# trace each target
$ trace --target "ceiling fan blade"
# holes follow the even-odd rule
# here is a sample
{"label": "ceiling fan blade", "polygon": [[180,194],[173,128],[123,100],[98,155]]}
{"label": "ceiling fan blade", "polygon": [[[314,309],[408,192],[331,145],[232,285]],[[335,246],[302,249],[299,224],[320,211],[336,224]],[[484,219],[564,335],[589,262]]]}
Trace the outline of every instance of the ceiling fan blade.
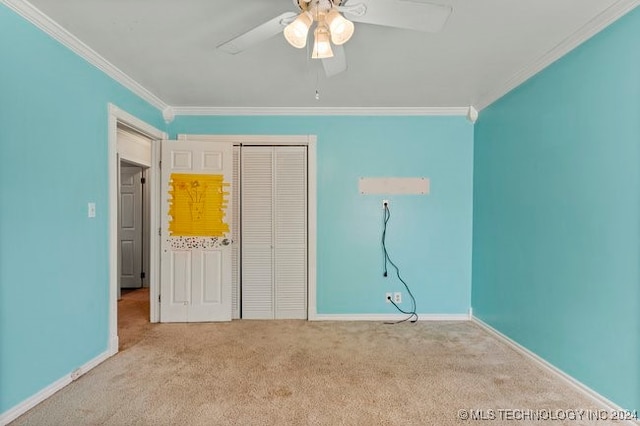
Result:
{"label": "ceiling fan blade", "polygon": [[347,64],[345,51],[343,45],[334,45],[332,48],[333,54],[334,56],[330,58],[322,59],[322,64],[324,68],[327,77],[331,77],[345,71],[347,68]]}
{"label": "ceiling fan blade", "polygon": [[236,54],[243,51],[249,47],[270,38],[283,31],[284,27],[294,20],[299,15],[294,12],[286,12],[254,28],[247,32],[217,46],[217,48],[231,54]]}
{"label": "ceiling fan blade", "polygon": [[[353,0],[348,2],[344,10],[344,14],[347,19],[357,22],[435,33],[441,30],[452,12],[453,8],[448,6],[414,0]],[[362,4],[366,7],[366,11],[362,14],[350,14],[348,9],[358,5]]]}

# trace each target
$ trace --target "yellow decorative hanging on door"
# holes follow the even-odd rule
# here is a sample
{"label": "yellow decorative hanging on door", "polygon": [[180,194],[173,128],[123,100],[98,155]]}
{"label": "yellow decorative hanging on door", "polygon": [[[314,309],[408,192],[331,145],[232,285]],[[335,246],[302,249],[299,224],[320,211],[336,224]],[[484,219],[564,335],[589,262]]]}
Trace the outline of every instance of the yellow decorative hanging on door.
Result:
{"label": "yellow decorative hanging on door", "polygon": [[171,198],[169,202],[169,233],[173,236],[203,236],[222,237],[229,232],[229,225],[224,222],[227,206],[227,197],[229,193],[224,190],[230,184],[223,181],[223,175],[209,174],[186,174],[172,173],[169,180]]}

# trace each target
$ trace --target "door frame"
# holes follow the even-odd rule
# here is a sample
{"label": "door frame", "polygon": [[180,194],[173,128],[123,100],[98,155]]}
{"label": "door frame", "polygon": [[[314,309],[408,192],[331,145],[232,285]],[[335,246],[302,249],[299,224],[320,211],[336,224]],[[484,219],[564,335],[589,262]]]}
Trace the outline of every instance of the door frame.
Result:
{"label": "door frame", "polygon": [[308,229],[307,252],[307,317],[309,321],[317,320],[317,295],[316,291],[317,279],[317,135],[215,135],[177,134],[177,140],[185,140],[221,142],[231,142],[235,145],[273,146],[278,145],[283,146],[300,145],[307,146],[307,225]]}
{"label": "door frame", "polygon": [[150,322],[159,322],[159,311],[157,302],[159,291],[158,279],[160,275],[159,270],[160,240],[158,234],[152,230],[159,228],[159,196],[160,180],[159,166],[160,140],[167,139],[167,133],[156,128],[110,103],[108,107],[108,176],[109,188],[108,192],[109,258],[109,354],[112,355],[118,352],[117,296],[118,282],[118,202],[120,157],[117,146],[117,134],[118,122],[139,132],[151,139],[151,162],[149,166],[150,194],[150,243],[149,247],[150,259],[149,281],[150,293]]}

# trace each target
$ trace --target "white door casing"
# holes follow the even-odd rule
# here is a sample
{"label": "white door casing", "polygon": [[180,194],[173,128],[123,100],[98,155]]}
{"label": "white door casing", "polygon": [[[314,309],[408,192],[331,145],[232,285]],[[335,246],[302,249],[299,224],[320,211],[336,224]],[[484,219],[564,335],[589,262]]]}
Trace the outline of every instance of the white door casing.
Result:
{"label": "white door casing", "polygon": [[140,288],[142,281],[142,235],[143,231],[142,200],[142,168],[137,166],[131,166],[121,165],[120,170],[119,230],[120,274],[120,288]]}
{"label": "white door casing", "polygon": [[[161,322],[199,322],[231,320],[231,237],[232,197],[231,191],[233,156],[233,144],[225,142],[173,141],[162,141],[161,189]],[[206,222],[210,223],[214,214],[210,202],[212,198],[211,188],[207,188],[207,176],[222,176],[222,181],[230,185],[223,187],[226,201],[222,219],[230,229],[217,235],[177,235],[182,232],[177,230],[177,203],[181,203],[187,218],[185,226],[197,227]],[[179,193],[188,201],[178,201]],[[173,210],[169,209],[173,202]]]}
{"label": "white door casing", "polygon": [[[119,287],[118,283],[119,273],[118,208],[119,174],[120,159],[131,161],[144,167],[148,167],[147,178],[147,185],[149,197],[149,228],[153,230],[149,235],[149,242],[148,251],[150,258],[149,268],[146,272],[149,278],[150,294],[150,322],[159,322],[159,303],[158,299],[160,270],[160,237],[158,231],[160,227],[160,204],[159,200],[160,174],[159,168],[160,152],[160,141],[167,138],[167,134],[113,104],[108,103],[108,180],[109,184],[108,201],[109,247],[109,329],[108,354],[112,355],[118,352],[118,297]],[[140,158],[131,158],[127,149],[121,145],[120,130],[121,125],[134,130],[148,138],[150,147],[150,154],[148,160]]]}

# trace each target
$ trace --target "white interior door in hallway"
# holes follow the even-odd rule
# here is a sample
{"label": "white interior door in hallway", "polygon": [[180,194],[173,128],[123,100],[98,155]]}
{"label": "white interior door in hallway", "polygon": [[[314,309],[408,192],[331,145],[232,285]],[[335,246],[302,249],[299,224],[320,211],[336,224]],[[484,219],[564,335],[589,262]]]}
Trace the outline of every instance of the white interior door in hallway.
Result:
{"label": "white interior door in hallway", "polygon": [[233,144],[225,142],[162,141],[161,189],[161,215],[162,219],[161,234],[161,322],[199,322],[231,320],[231,242],[232,190],[232,168]]}
{"label": "white interior door in hallway", "polygon": [[117,123],[116,132],[117,164],[117,204],[116,208],[117,222],[117,290],[119,300],[121,288],[138,288],[142,286],[149,287],[151,271],[151,239],[150,230],[152,203],[148,176],[152,165],[152,139],[124,125]]}
{"label": "white interior door in hallway", "polygon": [[128,165],[124,162],[120,168],[119,230],[120,272],[120,288],[137,288],[142,287],[143,269],[143,168],[139,166]]}

